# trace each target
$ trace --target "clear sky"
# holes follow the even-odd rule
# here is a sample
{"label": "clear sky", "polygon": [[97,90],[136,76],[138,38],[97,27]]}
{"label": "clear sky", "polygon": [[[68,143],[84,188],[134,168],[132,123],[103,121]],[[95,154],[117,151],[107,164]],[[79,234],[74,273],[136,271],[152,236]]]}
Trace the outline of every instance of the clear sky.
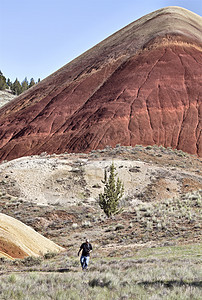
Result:
{"label": "clear sky", "polygon": [[190,10],[202,16],[202,0],[31,0],[0,0],[0,16],[1,24],[0,49],[0,69],[6,77],[14,81],[16,77],[21,81],[26,77],[30,80],[32,76],[36,81],[38,78],[43,79],[73,59],[118,30],[146,14],[163,7],[170,6],[179,6]]}

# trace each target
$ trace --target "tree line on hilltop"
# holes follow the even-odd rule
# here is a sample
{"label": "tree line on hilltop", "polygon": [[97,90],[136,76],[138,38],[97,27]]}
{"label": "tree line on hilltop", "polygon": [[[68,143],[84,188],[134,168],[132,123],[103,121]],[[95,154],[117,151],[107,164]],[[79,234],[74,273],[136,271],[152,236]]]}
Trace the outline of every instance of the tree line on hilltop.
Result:
{"label": "tree line on hilltop", "polygon": [[35,81],[32,77],[28,83],[27,76],[20,84],[20,82],[16,77],[16,80],[12,83],[10,79],[5,77],[1,71],[0,72],[0,90],[5,90],[7,89],[11,91],[14,95],[19,95],[23,92],[35,85],[37,83],[40,82],[40,78],[39,77],[38,82],[35,82]]}

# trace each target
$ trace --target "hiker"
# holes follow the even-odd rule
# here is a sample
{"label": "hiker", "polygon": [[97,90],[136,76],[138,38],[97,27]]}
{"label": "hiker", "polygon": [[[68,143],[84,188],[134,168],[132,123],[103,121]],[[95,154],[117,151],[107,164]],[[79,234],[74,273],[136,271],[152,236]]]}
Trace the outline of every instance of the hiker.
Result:
{"label": "hiker", "polygon": [[92,250],[92,246],[89,242],[89,239],[86,239],[86,242],[81,245],[79,250],[78,255],[79,256],[81,249],[82,251],[82,252],[80,260],[81,265],[83,270],[87,269],[87,267],[89,263],[90,253]]}

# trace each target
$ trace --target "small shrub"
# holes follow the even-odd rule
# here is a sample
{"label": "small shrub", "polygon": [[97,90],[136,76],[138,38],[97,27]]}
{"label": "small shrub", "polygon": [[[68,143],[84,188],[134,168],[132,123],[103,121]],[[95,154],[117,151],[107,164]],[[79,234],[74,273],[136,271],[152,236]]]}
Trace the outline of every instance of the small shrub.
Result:
{"label": "small shrub", "polygon": [[104,231],[106,232],[110,232],[114,230],[115,229],[111,226],[109,227]]}
{"label": "small shrub", "polygon": [[50,259],[56,256],[58,254],[54,252],[47,252],[44,256],[45,259]]}
{"label": "small shrub", "polygon": [[16,282],[16,278],[15,274],[11,274],[8,279],[8,282],[11,283],[15,283]]}
{"label": "small shrub", "polygon": [[115,227],[115,231],[124,229],[125,228],[124,225],[120,224],[119,224]]}
{"label": "small shrub", "polygon": [[25,258],[21,261],[22,263],[23,264],[28,267],[41,264],[42,260],[42,258],[40,257],[29,256]]}
{"label": "small shrub", "polygon": [[100,188],[102,187],[98,184],[96,184],[91,187],[93,188]]}
{"label": "small shrub", "polygon": [[6,257],[0,257],[0,263],[6,263],[8,260]]}
{"label": "small shrub", "polygon": [[103,278],[95,278],[89,281],[89,286],[94,288],[95,287],[105,287],[109,288],[112,282],[105,277]]}

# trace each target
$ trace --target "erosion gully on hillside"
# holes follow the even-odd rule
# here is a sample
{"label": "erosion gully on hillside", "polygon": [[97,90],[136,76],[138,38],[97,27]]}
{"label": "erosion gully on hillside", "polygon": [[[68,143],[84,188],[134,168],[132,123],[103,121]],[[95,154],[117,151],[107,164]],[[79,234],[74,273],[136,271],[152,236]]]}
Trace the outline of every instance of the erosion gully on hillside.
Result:
{"label": "erosion gully on hillside", "polygon": [[50,154],[54,153],[75,152],[88,152],[94,149],[102,149],[107,145],[114,146],[119,143],[133,146],[137,144],[152,145],[156,144],[179,149],[192,154],[202,155],[201,121],[202,67],[202,18],[195,14],[184,9],[175,7],[168,7],[149,14],[130,24],[106,39],[33,87],[0,109],[0,160],[9,160],[19,157],[41,153],[45,151]]}

